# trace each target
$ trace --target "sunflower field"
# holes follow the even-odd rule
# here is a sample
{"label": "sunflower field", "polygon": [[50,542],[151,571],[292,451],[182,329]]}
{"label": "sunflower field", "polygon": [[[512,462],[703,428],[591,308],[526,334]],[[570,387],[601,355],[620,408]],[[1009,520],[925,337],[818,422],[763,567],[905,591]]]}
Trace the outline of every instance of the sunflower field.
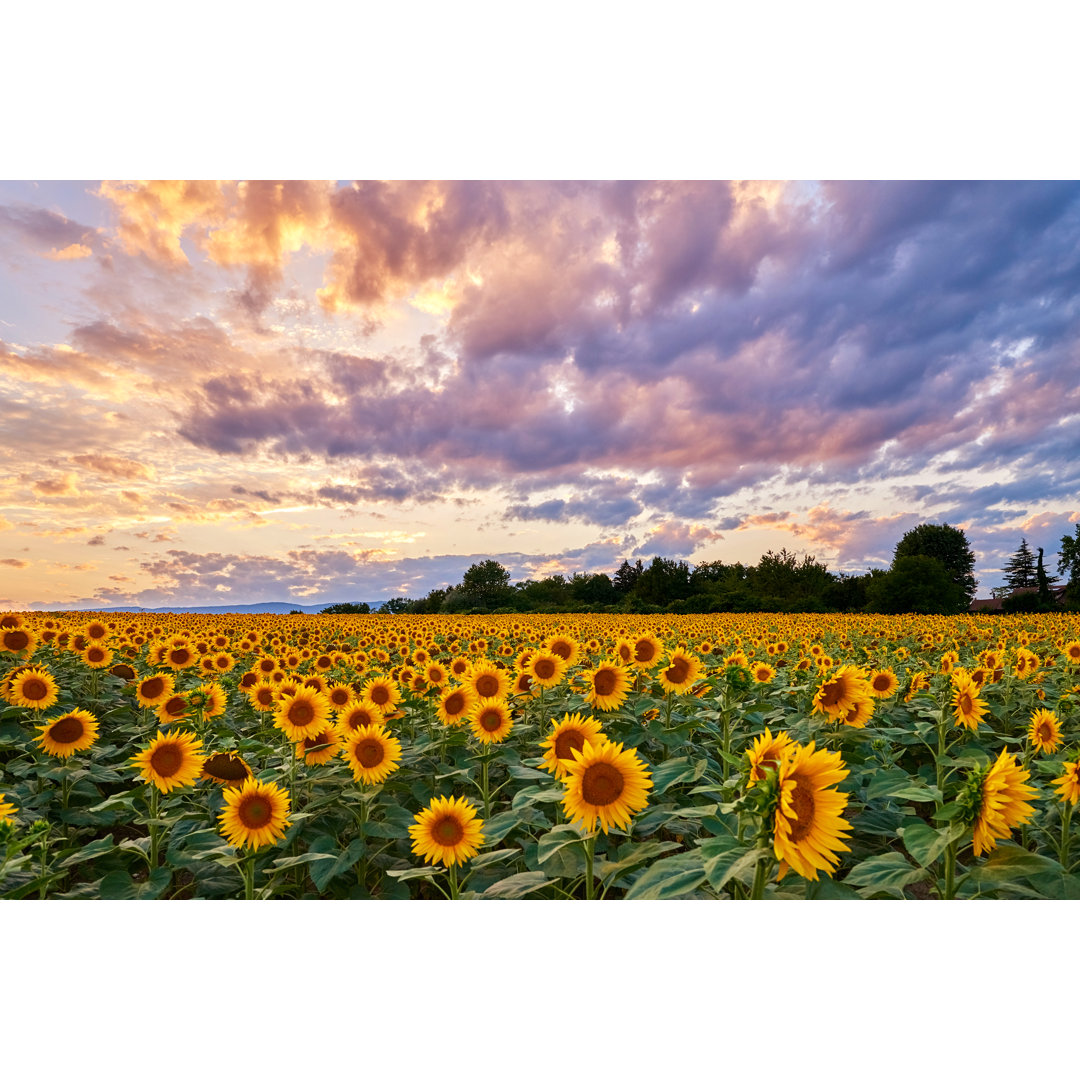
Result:
{"label": "sunflower field", "polygon": [[1071,821],[1080,790],[1080,618],[1070,614],[953,617],[784,615],[234,616],[80,613],[0,614],[0,898],[667,899],[827,899],[1080,898],[1080,850]]}

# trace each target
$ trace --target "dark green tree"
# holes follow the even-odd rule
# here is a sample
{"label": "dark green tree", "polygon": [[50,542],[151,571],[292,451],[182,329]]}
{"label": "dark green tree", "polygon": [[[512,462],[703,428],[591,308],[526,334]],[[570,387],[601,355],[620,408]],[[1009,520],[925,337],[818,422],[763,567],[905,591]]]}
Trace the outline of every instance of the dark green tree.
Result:
{"label": "dark green tree", "polygon": [[1058,563],[1057,568],[1059,573],[1067,575],[1066,580],[1066,598],[1073,603],[1080,601],[1080,522],[1075,527],[1075,536],[1066,535],[1061,539]]}
{"label": "dark green tree", "polygon": [[940,560],[930,556],[917,554],[895,557],[890,571],[872,576],[866,586],[867,611],[886,614],[952,614],[966,610],[965,594]]}
{"label": "dark green tree", "polygon": [[924,523],[905,533],[894,550],[893,563],[894,570],[898,559],[913,556],[923,556],[934,559],[944,567],[949,579],[960,589],[960,596],[951,611],[942,613],[961,613],[967,610],[975,597],[977,584],[974,574],[975,557],[962,530],[946,524],[934,524]]}
{"label": "dark green tree", "polygon": [[1027,543],[1026,538],[1022,538],[1021,544],[1016,553],[1005,562],[1004,569],[1004,581],[1012,589],[1029,588],[1037,585],[1035,557]]}
{"label": "dark green tree", "polygon": [[662,607],[690,596],[690,568],[687,563],[655,556],[648,567],[638,576],[633,588],[633,595],[636,600],[643,603]]}
{"label": "dark green tree", "polygon": [[363,602],[359,603],[339,603],[331,605],[321,609],[321,614],[371,614],[370,604]]}
{"label": "dark green tree", "polygon": [[392,614],[398,614],[407,612],[411,610],[416,601],[409,598],[399,597],[394,597],[384,602],[380,610],[381,613]]}
{"label": "dark green tree", "polygon": [[481,562],[471,565],[465,573],[460,587],[465,595],[468,607],[477,607],[488,611],[513,601],[513,592],[510,587],[510,575],[508,570],[495,560],[487,559]]}
{"label": "dark green tree", "polygon": [[614,586],[619,593],[625,595],[631,592],[637,580],[644,571],[641,559],[637,560],[635,565],[631,565],[626,559],[616,571],[612,579]]}
{"label": "dark green tree", "polygon": [[1044,552],[1043,548],[1039,547],[1036,573],[1039,603],[1040,601],[1040,606],[1050,607],[1052,603],[1052,597],[1050,591],[1051,578],[1050,580],[1046,573],[1043,562]]}

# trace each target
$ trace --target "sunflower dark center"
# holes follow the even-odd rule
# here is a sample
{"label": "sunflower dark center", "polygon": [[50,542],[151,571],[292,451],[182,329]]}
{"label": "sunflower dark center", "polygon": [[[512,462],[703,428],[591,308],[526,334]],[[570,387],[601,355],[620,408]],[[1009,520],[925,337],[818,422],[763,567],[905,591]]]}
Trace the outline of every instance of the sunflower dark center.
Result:
{"label": "sunflower dark center", "polygon": [[843,695],[843,689],[840,681],[834,681],[824,684],[821,703],[827,708],[832,708],[838,705]]}
{"label": "sunflower dark center", "polygon": [[969,715],[974,711],[974,707],[972,699],[969,693],[965,692],[960,695],[958,706],[961,712],[965,715]]}
{"label": "sunflower dark center", "polygon": [[460,821],[454,816],[444,816],[435,822],[431,830],[432,837],[438,844],[448,847],[456,846],[464,838],[464,828]]}
{"label": "sunflower dark center", "polygon": [[561,640],[556,640],[550,647],[551,651],[565,660],[569,661],[572,651],[571,643]]}
{"label": "sunflower dark center", "polygon": [[231,754],[216,754],[207,760],[204,766],[205,773],[213,778],[224,780],[238,780],[246,778],[248,773],[243,761]]}
{"label": "sunflower dark center", "polygon": [[456,715],[463,711],[465,703],[464,695],[459,692],[454,692],[448,696],[444,703],[444,709],[447,714],[451,716]]}
{"label": "sunflower dark center", "polygon": [[582,778],[582,800],[592,806],[606,806],[617,800],[624,789],[625,783],[623,776],[617,768],[608,762],[596,762],[586,769]]}
{"label": "sunflower dark center", "polygon": [[311,705],[305,701],[294,701],[289,705],[288,716],[289,720],[294,726],[303,727],[311,723],[315,718],[315,712]]}
{"label": "sunflower dark center", "polygon": [[168,700],[164,707],[164,711],[171,716],[180,716],[185,710],[187,703],[186,699],[180,695],[175,695]]}
{"label": "sunflower dark center", "polygon": [[323,731],[314,737],[304,738],[303,743],[305,750],[311,750],[321,746],[327,746],[330,742],[330,731]]}
{"label": "sunflower dark center", "polygon": [[479,718],[479,725],[489,732],[494,732],[498,730],[502,723],[502,714],[496,709],[483,710]]}
{"label": "sunflower dark center", "polygon": [[888,690],[890,686],[890,678],[886,675],[877,675],[873,681],[873,689],[878,692],[884,692]]}
{"label": "sunflower dark center", "polygon": [[797,778],[792,796],[792,809],[795,815],[795,820],[791,825],[790,841],[794,844],[801,842],[811,830],[814,823],[814,814],[815,804],[812,786],[800,778]]}
{"label": "sunflower dark center", "polygon": [[346,688],[336,688],[330,692],[330,700],[334,705],[339,707],[345,705],[349,701],[350,693]]}
{"label": "sunflower dark center", "polygon": [[1053,738],[1053,732],[1049,723],[1045,720],[1039,723],[1037,731],[1037,735],[1040,741],[1045,742],[1050,742]]}
{"label": "sunflower dark center", "polygon": [[142,684],[141,690],[144,697],[151,699],[159,696],[164,688],[164,680],[159,676],[151,678]]}
{"label": "sunflower dark center", "polygon": [[161,777],[167,779],[179,771],[184,759],[183,751],[176,744],[168,743],[157,747],[150,759],[150,764],[156,774]]}
{"label": "sunflower dark center", "polygon": [[10,651],[18,652],[28,647],[30,641],[29,636],[25,631],[18,630],[8,632],[4,636],[4,643],[6,648]]}
{"label": "sunflower dark center", "polygon": [[552,660],[546,657],[540,657],[534,664],[534,673],[537,678],[542,679],[549,679],[553,677],[556,669],[555,664]]}
{"label": "sunflower dark center", "polygon": [[499,688],[499,681],[496,676],[489,674],[484,674],[475,682],[475,688],[478,694],[482,697],[493,697],[497,695]]}
{"label": "sunflower dark center", "polygon": [[572,760],[572,750],[581,751],[586,741],[583,733],[579,730],[571,728],[561,732],[556,736],[554,747],[556,757],[565,760]]}
{"label": "sunflower dark center", "polygon": [[60,719],[50,728],[49,735],[55,743],[67,744],[78,741],[82,736],[85,729],[82,721],[76,716],[68,715]]}
{"label": "sunflower dark center", "polygon": [[381,742],[376,739],[366,739],[359,742],[354,751],[356,759],[363,768],[371,769],[381,764],[385,757],[385,750]]}
{"label": "sunflower dark center", "polygon": [[43,679],[31,678],[24,681],[22,688],[22,693],[25,698],[35,701],[44,699],[47,695],[49,689],[48,685]]}
{"label": "sunflower dark center", "polygon": [[381,706],[387,703],[390,697],[390,690],[385,686],[381,685],[377,685],[371,689],[370,698],[376,704]]}
{"label": "sunflower dark center", "polygon": [[606,696],[611,694],[615,689],[617,682],[617,677],[615,671],[610,668],[600,668],[595,674],[593,679],[595,692],[600,696]]}
{"label": "sunflower dark center", "polygon": [[654,645],[650,641],[642,640],[636,643],[634,649],[634,654],[636,662],[643,663],[652,660],[655,655],[656,650]]}
{"label": "sunflower dark center", "polygon": [[634,654],[633,650],[627,645],[621,645],[618,650],[619,657],[625,662],[630,661]]}
{"label": "sunflower dark center", "polygon": [[681,684],[687,681],[690,669],[689,663],[683,657],[676,657],[666,671],[666,676],[668,681],[674,684]]}
{"label": "sunflower dark center", "polygon": [[273,809],[269,801],[264,795],[249,795],[238,804],[238,815],[241,822],[247,829],[258,829],[263,827],[271,820]]}

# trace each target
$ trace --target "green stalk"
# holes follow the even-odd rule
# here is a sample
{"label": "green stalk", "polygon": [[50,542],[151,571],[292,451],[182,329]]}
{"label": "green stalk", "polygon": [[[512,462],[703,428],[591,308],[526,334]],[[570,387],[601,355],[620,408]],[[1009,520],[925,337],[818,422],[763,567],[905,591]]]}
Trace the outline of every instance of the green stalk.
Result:
{"label": "green stalk", "polygon": [[[730,743],[731,739],[730,722],[730,716],[726,708],[721,716],[722,732],[722,749],[725,755],[730,754]],[[730,766],[726,756],[722,759],[721,765],[722,779],[725,785],[729,777]]]}
{"label": "green stalk", "polygon": [[367,865],[366,840],[366,826],[368,815],[368,797],[366,791],[362,796],[360,812],[360,839],[364,841],[365,847],[357,868],[358,884],[362,887],[366,887]]}
{"label": "green stalk", "polygon": [[459,889],[457,877],[457,867],[456,863],[451,863],[449,869],[449,879],[451,891],[451,899],[455,900],[459,899]]}
{"label": "green stalk", "polygon": [[1058,847],[1059,861],[1065,872],[1069,870],[1068,862],[1071,836],[1070,835],[1070,828],[1073,805],[1071,801],[1066,800],[1061,812],[1061,821],[1062,825],[1060,842]]}
{"label": "green stalk", "polygon": [[766,853],[759,857],[755,870],[755,875],[749,900],[762,900],[773,861]]}
{"label": "green stalk", "polygon": [[595,898],[595,887],[593,869],[596,839],[597,834],[594,829],[589,836],[585,844],[586,869],[585,878],[586,900],[592,900]]}
{"label": "green stalk", "polygon": [[254,872],[255,866],[256,850],[253,848],[244,860],[243,865],[243,872],[245,887],[245,900],[254,900]]}
{"label": "green stalk", "polygon": [[484,815],[487,820],[491,815],[489,785],[488,760],[488,755],[486,751],[482,754],[481,761],[482,765],[481,772],[481,784],[484,806]]}
{"label": "green stalk", "polygon": [[156,785],[150,783],[150,824],[149,828],[150,842],[150,851],[149,858],[151,870],[156,869],[159,863],[159,802],[160,794]]}
{"label": "green stalk", "polygon": [[945,878],[944,899],[951,900],[955,898],[955,876],[957,856],[957,841],[951,841],[946,850],[944,868]]}

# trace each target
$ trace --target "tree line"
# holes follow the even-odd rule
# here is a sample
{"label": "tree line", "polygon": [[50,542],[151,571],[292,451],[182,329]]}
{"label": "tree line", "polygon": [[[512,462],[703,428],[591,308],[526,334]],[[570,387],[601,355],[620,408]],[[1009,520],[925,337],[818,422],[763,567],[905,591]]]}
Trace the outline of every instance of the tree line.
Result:
{"label": "tree line", "polygon": [[[656,555],[649,563],[624,561],[614,573],[578,573],[510,583],[510,572],[493,558],[470,565],[459,584],[433,589],[424,598],[394,598],[380,609],[385,613],[444,614],[596,612],[656,613],[775,612],[959,614],[968,611],[976,595],[975,560],[964,531],[947,524],[922,524],[905,533],[896,546],[890,567],[853,574],[831,571],[813,556],[770,550],[753,566],[716,560],[695,564]],[[1047,610],[1062,606],[1050,589],[1059,578],[1046,572],[1040,547],[1037,560],[1025,540],[1006,566],[1004,610]],[[1080,523],[1074,535],[1062,539],[1057,571],[1068,576],[1064,603],[1080,610]],[[368,606],[341,604],[323,610],[327,613],[347,613]]]}

